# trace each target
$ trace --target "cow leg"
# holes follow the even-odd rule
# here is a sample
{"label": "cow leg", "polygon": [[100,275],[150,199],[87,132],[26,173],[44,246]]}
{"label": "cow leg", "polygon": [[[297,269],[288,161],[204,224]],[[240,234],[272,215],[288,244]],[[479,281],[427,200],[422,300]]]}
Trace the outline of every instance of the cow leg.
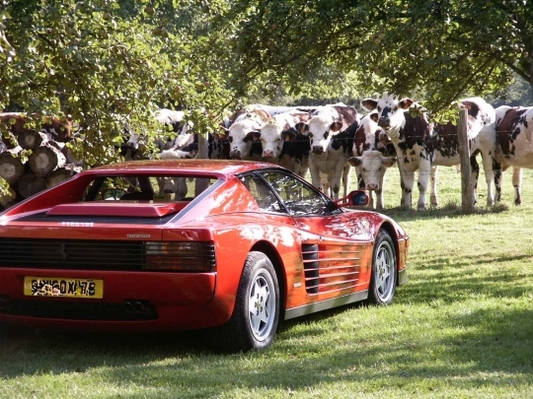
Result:
{"label": "cow leg", "polygon": [[492,162],[492,170],[494,174],[495,194],[495,201],[501,201],[502,190],[502,186],[503,174],[502,165],[494,160]]}
{"label": "cow leg", "polygon": [[426,210],[426,200],[427,190],[430,178],[430,176],[434,174],[431,164],[428,160],[421,159],[419,165],[419,173],[418,182],[419,198],[417,208],[419,210]]}
{"label": "cow leg", "polygon": [[402,198],[402,206],[406,209],[412,209],[412,193],[414,184],[415,176],[414,171],[403,171],[401,174]]}
{"label": "cow leg", "polygon": [[[487,185],[487,206],[494,206],[494,195],[492,183],[496,180],[495,177],[494,164],[496,163],[490,155],[486,155],[482,154],[482,158],[484,171]],[[477,178],[476,181],[477,183]]]}
{"label": "cow leg", "polygon": [[470,158],[471,177],[473,185],[474,191],[473,189],[473,194],[474,204],[478,204],[478,195],[477,191],[478,187],[479,173],[480,168],[475,154],[472,154]]}
{"label": "cow leg", "polygon": [[318,165],[315,164],[317,163],[312,162],[309,166],[309,170],[311,177],[311,181],[312,185],[322,190],[323,189],[321,183],[321,176]]}
{"label": "cow leg", "polygon": [[348,192],[349,178],[351,169],[351,165],[348,163],[347,162],[344,166],[342,175],[342,179],[344,194],[342,195],[347,196]]}
{"label": "cow leg", "polygon": [[325,193],[326,195],[331,197],[332,193],[331,192],[331,187],[328,175],[322,172],[319,172],[320,176],[320,187],[321,191]]}
{"label": "cow leg", "polygon": [[375,209],[382,210],[384,209],[383,200],[383,192],[381,188],[377,189],[379,190],[374,190],[370,191],[370,199],[371,199],[370,203],[372,207],[373,209],[374,207],[374,203],[373,198],[375,195]]}
{"label": "cow leg", "polygon": [[437,182],[438,172],[437,166],[433,166],[432,168],[431,166],[430,176],[429,180],[431,185],[430,202],[431,206],[436,207],[438,206],[437,186]]}
{"label": "cow leg", "polygon": [[[341,180],[344,185],[344,179],[349,179],[346,176],[346,168],[349,174],[350,169],[350,165],[347,163],[339,163],[335,167],[333,171],[328,172],[328,179],[331,185],[330,190],[331,188],[331,196],[333,200],[337,200],[339,197]],[[346,191],[347,184],[345,188]],[[345,166],[348,165],[348,168]]]}
{"label": "cow leg", "polygon": [[521,192],[522,172],[522,168],[514,167],[513,168],[513,172],[512,183],[515,190],[515,205],[521,205]]}
{"label": "cow leg", "polygon": [[375,189],[376,205],[376,209],[381,210],[385,209],[384,208],[383,187],[385,179],[385,174],[384,174],[380,177],[379,182],[379,187],[376,191]]}
{"label": "cow leg", "polygon": [[400,177],[401,194],[401,198],[400,207],[410,209],[411,207],[411,203],[407,203],[405,186],[404,181],[402,169],[398,164],[398,169]]}

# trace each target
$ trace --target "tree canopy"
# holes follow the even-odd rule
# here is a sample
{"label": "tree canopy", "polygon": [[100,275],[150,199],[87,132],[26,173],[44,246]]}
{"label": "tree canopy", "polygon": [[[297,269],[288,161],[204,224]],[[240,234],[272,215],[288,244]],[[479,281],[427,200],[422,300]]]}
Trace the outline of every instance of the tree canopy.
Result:
{"label": "tree canopy", "polygon": [[[0,109],[21,110],[30,114],[56,114],[70,117],[79,128],[79,136],[70,144],[91,166],[116,160],[116,146],[125,127],[151,136],[155,130],[153,112],[160,107],[183,107],[199,132],[215,129],[224,112],[250,100],[259,99],[271,102],[289,102],[324,99],[356,98],[386,92],[402,95],[414,95],[435,113],[446,110],[450,103],[467,94],[496,96],[504,91],[516,75],[533,86],[533,8],[523,0],[465,2],[458,0],[312,0],[119,0],[0,0]],[[5,138],[7,126],[0,126]]]}
{"label": "tree canopy", "polygon": [[417,91],[430,109],[441,110],[467,92],[482,95],[500,93],[511,83],[513,72],[533,86],[533,9],[525,0],[487,1],[466,2],[457,0],[412,1],[396,0],[314,0],[288,0],[281,3],[275,0],[236,0],[232,8],[233,18],[240,22],[232,44],[235,53],[241,54],[241,73],[249,75],[268,74],[280,80],[292,93],[298,93],[305,85],[301,81],[313,82],[313,74],[322,69],[348,71],[356,74],[361,92],[390,92],[405,96]]}

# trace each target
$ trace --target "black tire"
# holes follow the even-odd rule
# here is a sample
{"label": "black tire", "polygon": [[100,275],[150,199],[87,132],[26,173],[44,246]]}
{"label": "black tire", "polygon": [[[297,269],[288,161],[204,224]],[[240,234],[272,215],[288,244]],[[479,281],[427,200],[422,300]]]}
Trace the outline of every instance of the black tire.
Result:
{"label": "black tire", "polygon": [[392,303],[396,289],[396,267],[397,261],[396,248],[390,235],[384,230],[380,230],[375,241],[372,262],[372,269],[368,300],[369,303],[380,305],[388,305]]}
{"label": "black tire", "polygon": [[259,350],[264,349],[272,344],[278,326],[280,313],[280,291],[276,272],[269,258],[262,252],[253,251],[248,254],[241,277],[238,289],[235,307],[231,318],[224,327],[224,340],[230,347],[226,349],[240,351]]}

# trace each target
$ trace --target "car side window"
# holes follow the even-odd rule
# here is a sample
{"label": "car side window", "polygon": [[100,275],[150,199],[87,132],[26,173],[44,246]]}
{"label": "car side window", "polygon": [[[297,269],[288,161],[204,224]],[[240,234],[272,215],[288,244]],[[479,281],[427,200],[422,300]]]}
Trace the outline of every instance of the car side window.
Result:
{"label": "car side window", "polygon": [[323,196],[311,186],[304,184],[298,179],[291,175],[276,171],[261,172],[262,175],[278,193],[289,213],[294,216],[311,215],[322,215],[327,213],[327,204]]}
{"label": "car side window", "polygon": [[283,213],[287,214],[285,210],[272,190],[265,182],[265,181],[255,174],[242,175],[240,179],[250,192],[255,199],[260,208],[267,212]]}

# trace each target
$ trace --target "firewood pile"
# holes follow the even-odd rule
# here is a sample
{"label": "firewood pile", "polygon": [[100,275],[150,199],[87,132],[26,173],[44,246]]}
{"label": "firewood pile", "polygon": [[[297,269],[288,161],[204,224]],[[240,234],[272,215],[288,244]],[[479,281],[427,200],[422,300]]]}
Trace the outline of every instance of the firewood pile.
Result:
{"label": "firewood pile", "polygon": [[0,113],[0,119],[2,135],[0,135],[0,175],[9,185],[9,194],[0,196],[0,210],[7,208],[20,201],[64,181],[82,170],[82,163],[75,160],[66,144],[72,136],[72,125],[67,119],[51,118],[43,118],[40,131],[27,128],[27,117],[20,113]]}

